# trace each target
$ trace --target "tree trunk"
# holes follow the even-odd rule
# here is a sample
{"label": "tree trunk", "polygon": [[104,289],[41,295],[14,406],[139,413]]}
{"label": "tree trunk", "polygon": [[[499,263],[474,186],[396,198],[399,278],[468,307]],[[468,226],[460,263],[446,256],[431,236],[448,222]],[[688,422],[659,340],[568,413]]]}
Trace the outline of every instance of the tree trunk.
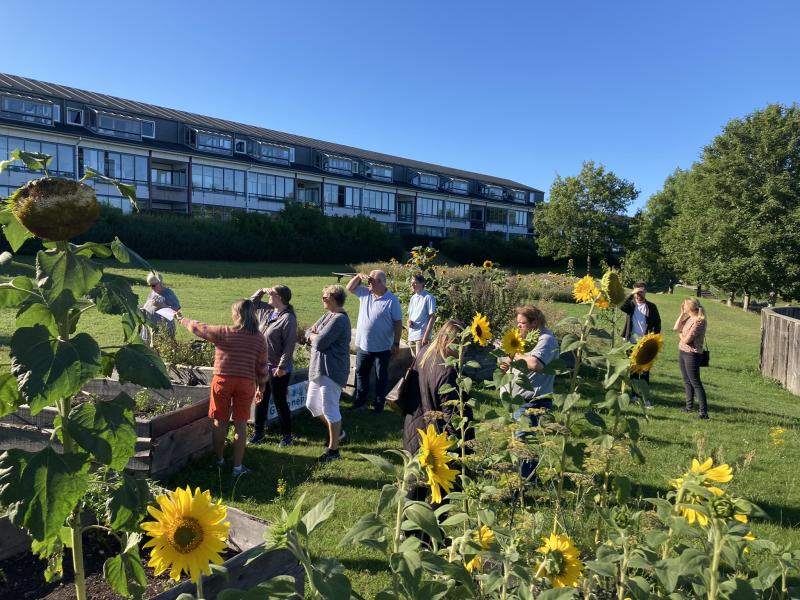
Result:
{"label": "tree trunk", "polygon": [[730,293],[726,302],[727,306],[732,307],[734,302],[735,296],[735,292],[730,292]]}
{"label": "tree trunk", "polygon": [[700,298],[701,296],[702,298],[702,286],[701,284],[697,284],[696,289],[696,297]]}
{"label": "tree trunk", "polygon": [[586,261],[587,259],[587,275],[590,275],[591,255],[590,250],[587,250]]}
{"label": "tree trunk", "polygon": [[751,296],[749,291],[745,290],[743,298],[743,310],[748,312],[749,308]]}

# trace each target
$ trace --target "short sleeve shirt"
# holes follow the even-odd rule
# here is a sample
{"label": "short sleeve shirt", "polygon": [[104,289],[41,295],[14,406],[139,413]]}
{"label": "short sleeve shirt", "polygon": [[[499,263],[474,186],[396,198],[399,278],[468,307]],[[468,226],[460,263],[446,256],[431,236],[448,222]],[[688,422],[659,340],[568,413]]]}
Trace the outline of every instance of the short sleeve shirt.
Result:
{"label": "short sleeve shirt", "polygon": [[[526,374],[533,391],[523,389],[516,385],[512,387],[512,395],[516,395],[530,401],[540,396],[553,393],[555,377],[555,375],[531,370]],[[542,328],[540,334],[537,344],[532,350],[525,354],[535,357],[544,365],[548,365],[554,359],[559,357],[560,352],[558,342],[554,334],[548,328]]]}
{"label": "short sleeve shirt", "polygon": [[393,293],[387,290],[382,296],[377,297],[364,287],[359,285],[353,293],[359,298],[360,306],[356,335],[356,347],[367,352],[379,352],[390,350],[394,342],[394,323],[402,320],[402,309],[399,301]]}
{"label": "short sleeve shirt", "polygon": [[408,333],[408,342],[422,340],[425,329],[429,319],[434,313],[436,309],[436,301],[433,295],[423,289],[420,293],[413,294],[409,302],[408,318],[412,323]]}
{"label": "short sleeve shirt", "polygon": [[640,304],[635,304],[632,319],[631,343],[635,343],[636,340],[644,336],[646,332],[648,312],[647,304],[644,302]]}

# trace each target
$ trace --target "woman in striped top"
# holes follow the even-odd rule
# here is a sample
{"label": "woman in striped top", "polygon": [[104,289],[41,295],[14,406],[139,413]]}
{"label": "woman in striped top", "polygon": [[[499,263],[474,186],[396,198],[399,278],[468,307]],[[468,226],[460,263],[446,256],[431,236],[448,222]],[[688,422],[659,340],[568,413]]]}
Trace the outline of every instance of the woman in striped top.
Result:
{"label": "woman in striped top", "polygon": [[679,332],[679,364],[684,383],[686,398],[686,406],[681,410],[691,413],[694,409],[694,397],[698,399],[699,419],[708,419],[707,404],[705,389],[700,379],[700,364],[703,354],[707,322],[704,310],[696,298],[688,297],[681,306],[681,313],[672,329]]}
{"label": "woman in striped top", "polygon": [[243,299],[234,303],[231,308],[232,326],[210,326],[181,316],[180,323],[195,335],[215,344],[214,376],[212,380],[209,416],[214,420],[213,443],[219,467],[224,465],[223,452],[229,422],[232,416],[235,431],[233,449],[233,476],[238,476],[248,471],[242,464],[245,447],[246,428],[254,398],[260,401],[261,390],[267,380],[267,350],[265,338],[260,333],[252,301]]}

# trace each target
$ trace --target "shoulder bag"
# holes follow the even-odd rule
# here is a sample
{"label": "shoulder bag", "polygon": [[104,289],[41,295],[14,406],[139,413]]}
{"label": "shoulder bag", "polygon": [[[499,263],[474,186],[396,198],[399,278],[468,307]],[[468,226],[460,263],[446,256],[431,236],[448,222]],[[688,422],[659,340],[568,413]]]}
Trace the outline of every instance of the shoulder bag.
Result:
{"label": "shoulder bag", "polygon": [[386,407],[402,416],[410,415],[415,413],[421,402],[421,396],[419,384],[419,374],[415,367],[416,361],[415,359],[405,373],[387,394],[386,399]]}
{"label": "shoulder bag", "polygon": [[702,367],[708,367],[710,363],[710,351],[704,341],[704,347],[699,366]]}

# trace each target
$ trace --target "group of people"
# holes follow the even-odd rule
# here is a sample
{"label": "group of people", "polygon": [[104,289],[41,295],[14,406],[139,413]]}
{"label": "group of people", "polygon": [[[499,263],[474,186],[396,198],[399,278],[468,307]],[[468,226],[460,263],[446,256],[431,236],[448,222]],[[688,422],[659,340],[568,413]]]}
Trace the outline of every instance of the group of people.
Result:
{"label": "group of people", "polygon": [[[433,337],[437,300],[425,288],[425,277],[417,274],[409,281],[412,293],[405,322],[399,299],[387,288],[386,274],[379,270],[354,275],[345,287],[333,284],[322,289],[323,314],[303,336],[311,349],[306,405],[310,413],[324,422],[329,443],[319,460],[325,463],[340,458],[339,443],[346,438],[339,401],[350,372],[351,321],[344,307],[348,291],[360,301],[355,341],[356,359],[353,410],[367,410],[371,376],[374,368],[376,383],[373,410],[378,414],[384,410],[389,384],[389,363],[399,350],[404,323],[420,384],[420,406],[405,418],[403,444],[413,454],[419,447],[418,429],[424,429],[429,415],[436,415],[437,430],[455,433],[451,424],[453,391],[441,394],[443,384],[455,387],[456,371],[445,362],[466,324],[448,319]],[[298,336],[296,315],[291,303],[292,292],[285,284],[257,290],[251,297],[233,303],[230,326],[210,326],[182,316],[178,298],[155,273],[147,276],[151,292],[143,309],[149,315],[166,306],[176,311],[176,320],[193,334],[216,345],[209,415],[214,424],[213,444],[219,466],[224,464],[223,451],[230,420],[234,423],[233,476],[249,471],[242,463],[246,444],[246,426],[255,400],[254,430],[248,441],[252,444],[264,443],[269,401],[273,402],[279,417],[282,448],[293,445],[288,389],[294,367],[292,359]],[[534,330],[540,332],[535,347],[500,363],[501,370],[516,372],[513,362],[525,361],[527,385],[510,384],[509,392],[525,401],[517,413],[518,420],[527,415],[535,427],[538,413],[552,407],[554,375],[544,368],[559,355],[559,344],[540,309],[526,304],[515,309],[515,324],[523,340]],[[708,419],[705,390],[699,376],[707,322],[702,307],[695,297],[684,301],[674,327],[679,333],[679,363],[686,393],[685,411],[693,411],[696,398],[699,418]],[[622,335],[632,344],[645,335],[662,331],[658,307],[646,298],[646,284],[638,281],[620,309],[627,315]],[[637,376],[649,381],[649,371]]]}

